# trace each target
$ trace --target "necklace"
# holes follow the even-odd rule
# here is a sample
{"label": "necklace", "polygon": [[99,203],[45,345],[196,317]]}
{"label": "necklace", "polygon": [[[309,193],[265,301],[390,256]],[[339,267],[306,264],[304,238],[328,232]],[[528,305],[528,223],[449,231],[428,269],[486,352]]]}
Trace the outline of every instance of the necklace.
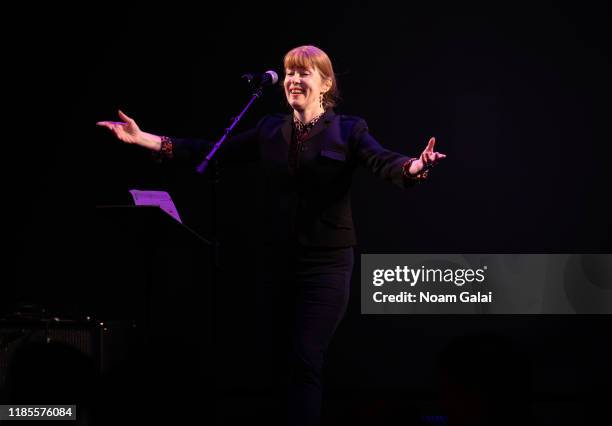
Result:
{"label": "necklace", "polygon": [[319,120],[325,112],[324,111],[318,115],[311,120],[307,123],[304,123],[295,116],[293,118],[293,122],[295,130],[298,135],[303,136],[311,130]]}

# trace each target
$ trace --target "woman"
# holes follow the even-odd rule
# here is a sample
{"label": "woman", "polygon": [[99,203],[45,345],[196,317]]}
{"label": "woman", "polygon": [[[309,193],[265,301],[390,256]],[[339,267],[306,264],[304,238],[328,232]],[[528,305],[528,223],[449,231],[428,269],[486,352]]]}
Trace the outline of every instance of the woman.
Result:
{"label": "woman", "polygon": [[[266,218],[263,226],[270,262],[266,279],[275,304],[289,308],[290,341],[289,349],[290,393],[290,424],[317,424],[320,416],[321,398],[321,374],[324,353],[347,306],[350,280],[353,267],[353,247],[356,243],[353,227],[349,193],[353,171],[358,166],[366,167],[376,175],[405,188],[427,177],[428,169],[446,156],[434,151],[435,138],[431,138],[425,149],[418,158],[412,158],[384,149],[369,133],[365,121],[356,117],[337,115],[333,111],[338,95],[337,85],[331,62],[326,53],[314,46],[302,46],[291,50],[284,57],[284,88],[286,99],[292,110],[292,115],[273,115],[264,117],[255,128],[234,137],[219,151],[221,161],[236,161],[256,159],[262,163],[266,179]],[[140,145],[161,154],[162,158],[200,161],[211,144],[200,140],[170,138],[141,131],[135,121],[119,111],[122,122],[98,122],[100,126],[108,127],[121,141]],[[263,315],[275,316],[265,309]]]}

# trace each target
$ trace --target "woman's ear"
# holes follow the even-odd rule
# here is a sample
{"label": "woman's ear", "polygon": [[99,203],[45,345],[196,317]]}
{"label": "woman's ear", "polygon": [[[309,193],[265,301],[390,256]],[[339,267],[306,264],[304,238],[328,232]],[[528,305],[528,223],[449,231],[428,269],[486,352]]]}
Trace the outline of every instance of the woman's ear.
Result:
{"label": "woman's ear", "polygon": [[325,82],[325,93],[329,92],[331,90],[332,84],[332,80],[330,79],[326,79]]}

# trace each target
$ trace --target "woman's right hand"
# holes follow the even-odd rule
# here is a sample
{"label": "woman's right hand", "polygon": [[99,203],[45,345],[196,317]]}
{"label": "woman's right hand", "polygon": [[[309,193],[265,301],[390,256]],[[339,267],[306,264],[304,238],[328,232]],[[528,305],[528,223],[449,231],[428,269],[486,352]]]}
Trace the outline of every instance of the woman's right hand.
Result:
{"label": "woman's right hand", "polygon": [[99,126],[108,128],[120,140],[129,144],[136,144],[155,151],[159,151],[161,144],[161,137],[156,135],[150,134],[142,131],[134,120],[119,110],[118,113],[120,118],[124,122],[102,121],[95,123]]}

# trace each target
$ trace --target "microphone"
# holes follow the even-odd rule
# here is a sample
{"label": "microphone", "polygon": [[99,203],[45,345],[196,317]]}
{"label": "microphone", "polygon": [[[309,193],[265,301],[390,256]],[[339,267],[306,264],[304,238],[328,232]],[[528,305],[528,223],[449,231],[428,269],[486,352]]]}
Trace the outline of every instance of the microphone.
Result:
{"label": "microphone", "polygon": [[248,73],[243,75],[242,78],[246,78],[249,84],[255,84],[260,86],[275,85],[278,81],[278,75],[275,71],[269,70],[262,74],[256,73]]}

